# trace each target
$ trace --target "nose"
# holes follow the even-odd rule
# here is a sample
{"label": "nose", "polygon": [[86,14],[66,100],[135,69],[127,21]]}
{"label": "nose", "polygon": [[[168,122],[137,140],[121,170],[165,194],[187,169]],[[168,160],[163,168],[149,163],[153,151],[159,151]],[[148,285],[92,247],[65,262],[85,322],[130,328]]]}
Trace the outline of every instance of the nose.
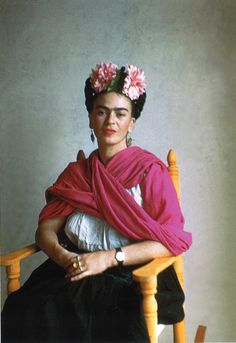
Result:
{"label": "nose", "polygon": [[115,123],[115,112],[114,111],[110,111],[108,115],[107,116],[107,124],[111,124],[110,125]]}

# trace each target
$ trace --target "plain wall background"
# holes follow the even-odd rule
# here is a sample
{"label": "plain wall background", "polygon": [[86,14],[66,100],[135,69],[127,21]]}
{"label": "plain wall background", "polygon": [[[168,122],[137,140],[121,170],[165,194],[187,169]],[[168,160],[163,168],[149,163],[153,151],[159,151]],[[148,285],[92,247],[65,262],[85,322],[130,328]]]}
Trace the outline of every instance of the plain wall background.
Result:
{"label": "plain wall background", "polygon": [[[1,22],[0,74],[1,138],[1,230],[2,253],[33,242],[37,224],[38,214],[44,203],[44,191],[71,160],[75,160],[78,148],[83,148],[88,155],[93,149],[84,102],[83,87],[92,67],[102,61],[111,61],[119,65],[129,63],[141,66],[145,71],[148,84],[146,105],[133,133],[134,143],[155,153],[164,161],[170,147],[177,151],[182,183],[182,206],[186,221],[186,229],[193,232],[193,246],[185,256],[186,304],[188,342],[192,342],[197,325],[201,323],[208,326],[207,342],[223,342],[236,341],[235,216],[235,178],[236,88],[235,72],[236,50],[236,0],[40,0],[1,0],[0,4]],[[23,264],[23,282],[37,263],[44,259],[42,252]],[[170,342],[168,329],[162,341]],[[5,288],[5,272],[2,272],[3,286]]]}

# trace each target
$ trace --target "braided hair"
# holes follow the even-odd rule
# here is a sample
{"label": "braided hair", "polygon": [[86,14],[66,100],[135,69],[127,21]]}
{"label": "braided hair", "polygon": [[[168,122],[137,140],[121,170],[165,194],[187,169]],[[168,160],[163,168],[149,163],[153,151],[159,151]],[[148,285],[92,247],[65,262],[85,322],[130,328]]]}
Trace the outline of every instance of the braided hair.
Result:
{"label": "braided hair", "polygon": [[[103,91],[99,93],[95,93],[95,92],[91,85],[90,77],[86,80],[85,85],[84,91],[85,97],[85,103],[87,110],[90,113],[92,111],[94,102],[97,97],[101,94],[107,93],[105,92],[107,91]],[[146,99],[146,92],[142,93],[137,100],[131,100],[128,96],[128,98],[131,102],[132,108],[132,115],[135,119],[139,118],[143,109]],[[115,92],[125,96],[121,91],[123,87],[125,77],[123,77],[120,82],[121,82],[119,86],[119,87],[116,88]]]}

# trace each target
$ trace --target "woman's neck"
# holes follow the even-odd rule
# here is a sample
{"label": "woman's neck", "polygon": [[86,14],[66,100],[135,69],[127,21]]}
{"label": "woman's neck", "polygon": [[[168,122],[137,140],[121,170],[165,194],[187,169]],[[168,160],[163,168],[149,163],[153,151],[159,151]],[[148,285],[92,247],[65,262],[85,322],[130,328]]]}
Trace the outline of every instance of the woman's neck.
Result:
{"label": "woman's neck", "polygon": [[119,152],[123,150],[128,147],[125,145],[124,147],[123,145],[119,147],[115,146],[111,146],[103,148],[102,147],[98,147],[100,160],[101,160],[103,164],[107,164],[109,160]]}

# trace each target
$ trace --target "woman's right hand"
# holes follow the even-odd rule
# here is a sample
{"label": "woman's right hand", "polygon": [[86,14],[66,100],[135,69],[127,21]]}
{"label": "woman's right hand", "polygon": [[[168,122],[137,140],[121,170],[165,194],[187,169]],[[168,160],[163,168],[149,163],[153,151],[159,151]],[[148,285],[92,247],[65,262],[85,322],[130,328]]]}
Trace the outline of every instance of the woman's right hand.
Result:
{"label": "woman's right hand", "polygon": [[109,268],[117,265],[117,261],[115,259],[115,250],[106,250],[108,251],[103,251],[89,252],[81,254],[75,254],[72,258],[66,269],[67,272],[66,277],[73,281],[78,281],[86,277],[93,275],[99,274],[103,272]]}

